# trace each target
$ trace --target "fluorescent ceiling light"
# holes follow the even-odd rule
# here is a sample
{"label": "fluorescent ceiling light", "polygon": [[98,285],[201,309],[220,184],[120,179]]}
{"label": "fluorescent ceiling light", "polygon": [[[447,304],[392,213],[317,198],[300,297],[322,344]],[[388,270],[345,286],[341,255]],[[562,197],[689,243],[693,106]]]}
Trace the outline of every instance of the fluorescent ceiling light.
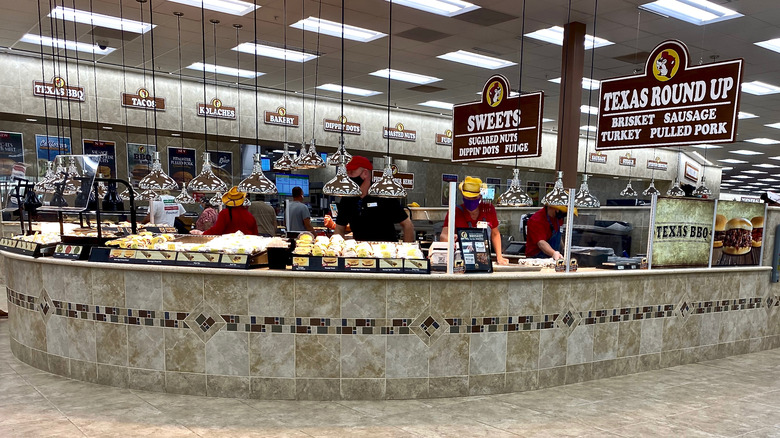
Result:
{"label": "fluorescent ceiling light", "polygon": [[26,121],[31,122],[37,122],[37,119],[33,118],[26,118]]}
{"label": "fluorescent ceiling light", "polygon": [[751,155],[764,155],[762,154],[764,153],[755,151],[741,149],[739,150],[727,151],[734,154],[753,156]]}
{"label": "fluorescent ceiling light", "polygon": [[754,143],[763,145],[767,145],[780,144],[780,141],[772,139],[766,138],[755,138],[751,139],[743,140],[746,142]]}
{"label": "fluorescent ceiling light", "polygon": [[596,132],[598,128],[596,126],[590,125],[585,125],[580,127],[580,130],[584,130],[588,132]]}
{"label": "fluorescent ceiling light", "polygon": [[763,163],[759,164],[755,164],[753,165],[754,167],[765,168],[779,168],[780,166],[768,163]]}
{"label": "fluorescent ceiling light", "polygon": [[497,69],[516,65],[516,63],[498,58],[486,56],[462,50],[456,51],[437,56],[437,58],[465,64],[482,68],[491,69]]}
{"label": "fluorescent ceiling light", "polygon": [[236,77],[237,76],[245,78],[252,78],[264,75],[266,73],[248,70],[238,69],[232,67],[222,66],[211,64],[206,64],[199,62],[192,64],[186,68],[199,71],[205,71],[209,73],[219,74]]}
{"label": "fluorescent ceiling light", "polygon": [[460,0],[393,0],[393,3],[440,15],[448,17],[451,17],[480,8],[480,6]]}
{"label": "fluorescent ceiling light", "polygon": [[698,152],[696,151],[691,152],[697,157],[702,160],[703,160],[705,164],[709,165],[713,165],[713,163],[708,160],[702,155]]}
{"label": "fluorescent ceiling light", "polygon": [[773,178],[763,178],[758,180],[758,181],[767,182],[780,182],[780,180]]}
{"label": "fluorescent ceiling light", "polygon": [[57,6],[50,12],[49,16],[55,18],[73,22],[131,32],[144,34],[155,26],[145,23],[132,20],[126,19],[69,8],[61,6]]}
{"label": "fluorescent ceiling light", "polygon": [[102,49],[97,45],[53,38],[31,34],[25,34],[20,40],[20,41],[33,44],[48,46],[53,46],[59,49],[65,49],[97,54],[102,55],[108,55],[117,49],[109,47]]}
{"label": "fluorescent ceiling light", "polygon": [[[291,27],[313,32],[341,38],[342,34],[342,27],[341,23],[320,19],[316,17],[310,16],[291,25]],[[379,32],[345,24],[344,26],[343,33],[345,39],[362,42],[369,42],[386,36],[386,34]]]}
{"label": "fluorescent ceiling light", "polygon": [[[582,88],[590,90],[595,90],[600,88],[600,81],[593,79],[594,80],[587,78],[582,78]],[[549,81],[555,83],[560,84],[562,79],[561,77],[560,77],[549,80]]]}
{"label": "fluorescent ceiling light", "polygon": [[542,123],[552,122],[555,121],[554,119],[544,118],[542,119]]}
{"label": "fluorescent ceiling light", "polygon": [[764,41],[754,43],[754,44],[767,49],[780,53],[780,38],[774,38],[776,39],[772,39]]}
{"label": "fluorescent ceiling light", "polygon": [[[722,159],[717,161],[722,162],[730,164],[744,164],[749,163],[746,161],[738,160],[728,158],[730,159]],[[780,159],[780,157],[777,158]]]}
{"label": "fluorescent ceiling light", "polygon": [[431,100],[424,102],[418,105],[448,110],[452,110],[453,106],[453,104],[445,102]]}
{"label": "fluorescent ceiling light", "polygon": [[[366,97],[381,94],[381,92],[376,91],[345,86],[343,88],[343,92],[346,94],[361,96]],[[332,84],[324,84],[317,87],[318,89],[340,93],[342,90],[342,86],[336,84]]]}
{"label": "fluorescent ceiling light", "polygon": [[169,0],[176,3],[177,3],[206,9],[238,16],[242,16],[260,7],[259,5],[239,0]]}
{"label": "fluorescent ceiling light", "polygon": [[738,118],[741,119],[748,119],[757,118],[760,116],[751,113],[745,112],[740,111],[738,114]]}
{"label": "fluorescent ceiling light", "polygon": [[754,177],[746,175],[736,175],[732,177],[738,179],[753,179]]}
{"label": "fluorescent ceiling light", "polygon": [[776,129],[780,129],[780,121],[779,123],[767,124],[764,125],[767,127],[768,127]]}
{"label": "fluorescent ceiling light", "polygon": [[707,144],[702,144],[698,145],[694,145],[693,147],[695,148],[704,149],[715,149],[722,148],[722,146],[713,145]]}
{"label": "fluorescent ceiling light", "polygon": [[598,114],[598,108],[593,106],[583,105],[580,106],[581,113],[585,113],[594,115]]}
{"label": "fluorescent ceiling light", "polygon": [[[563,45],[564,31],[563,27],[558,26],[554,26],[549,28],[536,31],[531,33],[525,34],[525,36],[529,37],[561,46]],[[598,48],[614,44],[614,43],[605,39],[586,34],[585,39],[585,49],[588,50],[592,48]]]}
{"label": "fluorescent ceiling light", "polygon": [[733,167],[722,167],[721,170],[724,171],[733,170]]}
{"label": "fluorescent ceiling light", "polygon": [[748,82],[742,84],[741,92],[744,92],[755,95],[764,95],[780,93],[780,87],[758,81],[754,81]]}
{"label": "fluorescent ceiling light", "polygon": [[769,157],[769,159],[778,160],[780,160],[780,156],[772,156],[774,157]]}
{"label": "fluorescent ceiling light", "polygon": [[768,186],[771,184],[759,182],[753,182],[752,185],[757,186]]}
{"label": "fluorescent ceiling light", "polygon": [[418,84],[427,84],[439,81],[442,79],[434,77],[392,69],[383,69],[370,73],[370,75],[386,78],[390,75],[390,79]]}
{"label": "fluorescent ceiling light", "polygon": [[232,49],[241,52],[279,59],[296,62],[305,62],[316,58],[319,56],[298,50],[287,49],[268,45],[247,42],[239,45]]}
{"label": "fluorescent ceiling light", "polygon": [[654,2],[641,5],[638,7],[661,15],[678,19],[699,26],[741,17],[744,15],[732,10],[718,5],[706,0],[659,0]]}
{"label": "fluorescent ceiling light", "polygon": [[741,173],[755,175],[763,174],[767,174],[769,172],[754,170],[746,170]]}

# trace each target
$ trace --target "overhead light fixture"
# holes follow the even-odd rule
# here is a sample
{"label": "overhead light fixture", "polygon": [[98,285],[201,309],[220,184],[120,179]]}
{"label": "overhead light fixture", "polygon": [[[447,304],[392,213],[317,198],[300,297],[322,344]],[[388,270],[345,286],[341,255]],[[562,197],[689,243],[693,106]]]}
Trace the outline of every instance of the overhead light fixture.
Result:
{"label": "overhead light fixture", "polygon": [[670,189],[665,193],[669,196],[676,197],[681,197],[685,196],[685,191],[680,187],[680,183],[678,177],[675,177],[675,178]]}
{"label": "overhead light fixture", "polygon": [[763,178],[758,180],[758,181],[765,182],[780,182],[780,180],[779,179],[771,178]]}
{"label": "overhead light fixture", "polygon": [[[533,206],[533,199],[523,190],[519,177],[519,169],[513,169],[513,177],[507,190],[499,196],[498,203],[499,206],[511,206],[515,207],[526,206]],[[500,165],[495,167],[500,168]]]}
{"label": "overhead light fixture", "polygon": [[722,146],[706,144],[701,144],[700,145],[696,145],[692,146],[695,148],[704,149],[715,149],[722,148]]}
{"label": "overhead light fixture", "polygon": [[768,40],[754,43],[756,45],[776,52],[780,53],[780,38],[776,38]]}
{"label": "overhead light fixture", "polygon": [[766,124],[764,126],[776,129],[780,129],[780,122],[776,123],[768,124]]}
{"label": "overhead light fixture", "polygon": [[692,153],[698,158],[708,165],[713,165],[713,163],[708,160],[702,155],[698,152],[694,151]]}
{"label": "overhead light fixture", "polygon": [[733,170],[733,167],[721,167],[721,168],[722,171],[726,171]]}
{"label": "overhead light fixture", "polygon": [[764,145],[769,145],[780,144],[780,141],[772,139],[766,138],[755,138],[751,139],[748,139],[743,141],[747,142]]}
{"label": "overhead light fixture", "polygon": [[[539,30],[531,33],[525,34],[525,36],[539,40],[562,46],[564,37],[564,28],[559,26],[554,26],[549,28]],[[598,48],[614,44],[612,41],[586,34],[585,39],[585,48],[586,50]]]}
{"label": "overhead light fixture", "polygon": [[634,188],[633,190],[631,178],[629,180],[626,187],[620,192],[620,195],[624,197],[636,197],[639,195],[638,194]]}
{"label": "overhead light fixture", "polygon": [[706,0],[659,0],[654,2],[641,5],[638,8],[668,17],[678,19],[699,26],[741,17],[744,15],[732,10],[718,5]]}
{"label": "overhead light fixture", "polygon": [[248,2],[237,0],[169,0],[176,3],[177,3],[224,13],[238,16],[242,16],[256,9],[260,8],[260,6]]}
{"label": "overhead light fixture", "polygon": [[757,186],[768,186],[771,184],[760,182],[753,182],[752,185]]}
{"label": "overhead light fixture", "polygon": [[755,178],[753,176],[743,175],[736,175],[731,178],[740,179],[751,179]]}
{"label": "overhead light fixture", "polygon": [[107,55],[115,51],[117,49],[110,47],[103,48],[92,44],[66,40],[31,34],[25,34],[19,41],[38,45],[49,46],[53,46],[59,49],[63,49],[73,50],[101,55]]}
{"label": "overhead light fixture", "polygon": [[557,177],[553,189],[544,196],[541,201],[541,204],[545,205],[556,206],[568,206],[569,196],[566,190],[564,189],[562,180],[563,176],[563,172],[558,170]]}
{"label": "overhead light fixture", "polygon": [[[588,183],[588,174],[583,174],[583,180],[579,190],[575,196],[574,203],[575,207],[586,208],[600,208],[600,201],[594,196],[593,196],[589,190]],[[630,180],[629,185],[630,187]]]}
{"label": "overhead light fixture", "polygon": [[766,163],[762,163],[760,164],[756,164],[752,165],[755,167],[764,168],[779,168],[780,166],[772,164]]}
{"label": "overhead light fixture", "polygon": [[733,153],[734,154],[750,156],[757,155],[764,155],[762,154],[764,153],[755,151],[740,149],[742,150],[737,150],[729,151],[729,153]]}
{"label": "overhead light fixture", "polygon": [[498,69],[516,65],[516,63],[498,58],[478,54],[461,50],[458,51],[452,52],[437,56],[437,58],[442,59],[482,68],[491,69]]}
{"label": "overhead light fixture", "polygon": [[103,129],[108,130],[113,130],[113,127],[109,126],[103,126]]}
{"label": "overhead light fixture", "polygon": [[598,128],[597,126],[589,125],[585,125],[580,127],[580,130],[583,130],[589,132],[595,132],[599,129]]}
{"label": "overhead light fixture", "polygon": [[115,17],[61,6],[58,6],[51,10],[48,16],[53,18],[95,26],[143,34],[157,26],[128,19]]}
{"label": "overhead light fixture", "polygon": [[751,113],[740,111],[738,114],[738,119],[748,119],[757,118],[760,116]]}
{"label": "overhead light fixture", "polygon": [[759,81],[748,82],[742,83],[741,90],[747,93],[760,96],[765,95],[780,93],[780,87],[779,87]]}
{"label": "overhead light fixture", "polygon": [[317,88],[322,90],[334,92],[341,93],[343,88],[343,93],[346,94],[355,95],[365,97],[381,94],[381,92],[370,90],[352,87],[346,86],[343,87],[337,84],[328,83],[318,86]]}
{"label": "overhead light fixture", "polygon": [[[727,158],[729,159],[722,159],[717,161],[722,162],[730,164],[745,164],[749,162],[745,161],[733,159]],[[779,159],[780,159],[780,157],[776,157]]]}
{"label": "overhead light fixture", "polygon": [[654,182],[654,178],[651,178],[651,180],[649,186],[642,192],[643,196],[648,196],[659,195],[662,193],[655,187]]}
{"label": "overhead light fixture", "polygon": [[580,109],[582,113],[594,115],[597,115],[599,111],[598,107],[591,106],[587,105],[581,105]]}
{"label": "overhead light fixture", "polygon": [[319,56],[317,55],[300,50],[295,50],[263,44],[259,44],[248,42],[235,46],[232,50],[256,55],[295,62],[304,62],[315,59]]}
{"label": "overhead light fixture", "polygon": [[448,110],[452,110],[453,108],[453,104],[445,102],[431,100],[424,102],[418,105]]}
{"label": "overhead light fixture", "polygon": [[[336,37],[341,39],[342,33],[342,27],[341,23],[331,21],[311,16],[295,23],[289,26],[295,28]],[[383,33],[350,25],[344,25],[343,34],[345,39],[362,42],[369,42],[387,36]]]}
{"label": "overhead light fixture", "polygon": [[29,122],[37,122],[37,119],[31,118],[26,118],[25,120]]}
{"label": "overhead light fixture", "polygon": [[179,133],[172,133],[171,136],[175,137],[179,137],[182,135]]}
{"label": "overhead light fixture", "polygon": [[213,64],[205,64],[201,62],[197,62],[190,65],[186,68],[203,72],[205,68],[206,73],[219,74],[236,77],[237,76],[245,78],[252,78],[264,75],[266,73],[233,68],[233,67],[222,66]]}
{"label": "overhead light fixture", "polygon": [[264,174],[262,170],[261,159],[259,154],[255,153],[253,156],[253,165],[251,174],[239,183],[238,190],[247,193],[267,195],[272,195],[278,193],[277,187]]}
{"label": "overhead light fixture", "polygon": [[765,171],[753,170],[746,170],[741,173],[748,174],[756,175],[761,174],[765,174],[769,173]]}
{"label": "overhead light fixture", "polygon": [[390,79],[418,84],[428,84],[442,80],[440,78],[418,74],[392,69],[381,69],[369,74],[371,75],[386,78],[389,76]]}
{"label": "overhead light fixture", "polygon": [[460,0],[393,0],[393,3],[432,13],[448,17],[452,17],[464,13],[481,8],[480,6]]}
{"label": "overhead light fixture", "polygon": [[554,122],[555,121],[554,119],[544,118],[542,119],[542,123]]}
{"label": "overhead light fixture", "polygon": [[[586,78],[582,78],[582,88],[589,90],[595,90],[600,88],[600,81],[592,79]],[[562,79],[561,77],[557,77],[548,81],[555,83],[560,84]]]}

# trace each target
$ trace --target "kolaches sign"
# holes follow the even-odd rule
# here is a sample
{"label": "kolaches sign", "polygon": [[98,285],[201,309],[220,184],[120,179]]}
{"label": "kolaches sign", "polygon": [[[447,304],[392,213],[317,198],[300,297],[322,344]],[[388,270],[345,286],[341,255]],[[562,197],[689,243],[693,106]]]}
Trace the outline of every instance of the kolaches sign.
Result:
{"label": "kolaches sign", "polygon": [[519,97],[510,97],[510,88],[508,80],[502,75],[493,75],[485,84],[480,101],[455,105],[453,109],[453,134],[452,162],[489,160],[512,157],[537,157],[541,155],[541,123],[543,104],[543,92],[526,94]]}
{"label": "kolaches sign", "polygon": [[689,53],[685,44],[679,41],[671,40],[662,43],[653,50],[647,60],[644,73],[636,76],[608,79],[601,81],[596,149],[601,150],[732,142],[736,137],[740,90],[744,61],[740,59],[698,66],[689,66]]}

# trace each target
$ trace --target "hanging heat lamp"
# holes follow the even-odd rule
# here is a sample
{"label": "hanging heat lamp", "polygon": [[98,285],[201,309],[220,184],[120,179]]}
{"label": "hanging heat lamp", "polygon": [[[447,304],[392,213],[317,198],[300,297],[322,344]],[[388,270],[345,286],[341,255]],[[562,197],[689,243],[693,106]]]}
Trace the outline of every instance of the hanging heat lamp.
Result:
{"label": "hanging heat lamp", "polygon": [[661,192],[655,187],[654,182],[654,178],[652,178],[649,185],[642,193],[645,196],[657,196],[661,194]]}
{"label": "hanging heat lamp", "polygon": [[144,190],[175,190],[179,188],[177,182],[162,170],[162,167],[159,152],[154,152],[153,162],[151,171],[139,181],[138,186]]}
{"label": "hanging heat lamp", "polygon": [[620,195],[624,197],[637,197],[638,195],[637,191],[632,187],[632,183],[630,178],[629,180],[626,187],[620,192]]}
{"label": "hanging heat lamp", "polygon": [[513,178],[508,189],[499,197],[498,206],[516,207],[533,206],[533,199],[523,190],[519,176],[519,169],[513,169]]}
{"label": "hanging heat lamp", "polygon": [[46,165],[47,169],[44,178],[38,181],[35,185],[35,191],[39,192],[48,193],[52,193],[51,186],[55,179],[54,163],[48,160]]}
{"label": "hanging heat lamp", "polygon": [[307,165],[306,160],[308,152],[305,142],[302,141],[299,152],[292,158],[295,168],[303,170],[311,168]]}
{"label": "hanging heat lamp", "polygon": [[209,152],[203,152],[203,163],[201,172],[189,182],[188,187],[192,192],[201,193],[209,193],[224,192],[228,190],[226,183],[221,179],[216,176],[212,169]]}
{"label": "hanging heat lamp", "polygon": [[211,199],[210,197],[209,204],[213,207],[218,207],[222,205],[222,197],[224,193],[216,193]]}
{"label": "hanging heat lamp", "polygon": [[261,159],[260,154],[255,153],[253,157],[253,165],[251,174],[238,184],[238,190],[246,193],[266,195],[273,195],[278,193],[277,187],[265,176],[262,170]]}
{"label": "hanging heat lamp", "polygon": [[583,180],[581,186],[579,190],[575,196],[574,203],[575,207],[586,208],[600,208],[600,201],[594,196],[590,193],[588,185],[588,178],[589,176],[586,172],[583,176]]}
{"label": "hanging heat lamp", "polygon": [[291,156],[289,152],[289,143],[284,143],[284,150],[282,156],[275,162],[273,166],[273,170],[285,172],[295,170],[296,168],[295,160]]}
{"label": "hanging heat lamp", "polygon": [[[712,194],[711,190],[706,186],[706,178],[703,174],[702,177],[700,184],[696,187],[692,193],[695,196],[700,197],[711,196]],[[704,172],[703,170],[702,173]]]}
{"label": "hanging heat lamp", "polygon": [[183,181],[181,193],[175,197],[175,201],[180,204],[186,205],[189,204],[198,204],[197,200],[190,195],[187,187],[187,183]]}
{"label": "hanging heat lamp", "polygon": [[568,206],[569,200],[569,196],[567,192],[564,188],[562,179],[563,175],[563,171],[557,171],[557,178],[554,184],[553,190],[552,190],[545,195],[541,201],[542,205],[559,206]]}
{"label": "hanging heat lamp", "polygon": [[680,186],[679,178],[677,177],[676,176],[672,185],[666,194],[669,196],[676,197],[681,197],[685,196],[685,192],[684,191]]}
{"label": "hanging heat lamp", "polygon": [[76,164],[75,157],[71,156],[69,158],[69,163],[67,169],[67,176],[62,194],[65,195],[70,195],[77,194],[81,185],[80,179],[81,177],[78,171]]}
{"label": "hanging heat lamp", "polygon": [[319,154],[316,149],[316,141],[313,137],[310,142],[310,147],[308,152],[304,159],[304,164],[310,168],[322,168],[326,167],[326,163]]}

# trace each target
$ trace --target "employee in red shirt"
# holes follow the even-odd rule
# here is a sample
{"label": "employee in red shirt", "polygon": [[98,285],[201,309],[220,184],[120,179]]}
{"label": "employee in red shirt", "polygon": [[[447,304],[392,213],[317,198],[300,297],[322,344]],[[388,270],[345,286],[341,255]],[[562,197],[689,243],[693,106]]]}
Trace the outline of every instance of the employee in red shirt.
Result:
{"label": "employee in red shirt", "polygon": [[[482,187],[482,179],[466,176],[465,180],[458,185],[463,198],[463,203],[455,208],[455,228],[486,228],[490,229],[490,233],[492,245],[497,257],[497,263],[501,265],[508,265],[508,260],[502,256],[502,252],[501,237],[498,228],[498,221],[495,208],[492,204],[481,202],[482,198],[480,191]],[[447,241],[449,236],[448,221],[448,214],[445,218],[445,225],[442,230],[440,241]]]}
{"label": "employee in red shirt", "polygon": [[222,196],[222,201],[226,208],[221,211],[217,217],[216,223],[207,230],[203,231],[195,229],[189,233],[194,234],[217,235],[236,233],[235,232],[240,231],[244,234],[251,235],[258,235],[257,223],[254,217],[244,205],[246,198],[246,193],[239,191],[235,185]]}
{"label": "employee in red shirt", "polygon": [[[546,205],[541,209],[533,214],[527,223],[526,258],[553,258],[555,261],[563,257],[561,253],[562,249],[562,234],[560,230],[561,225],[567,214],[567,206],[554,206]],[[578,213],[575,208],[575,215]]]}

